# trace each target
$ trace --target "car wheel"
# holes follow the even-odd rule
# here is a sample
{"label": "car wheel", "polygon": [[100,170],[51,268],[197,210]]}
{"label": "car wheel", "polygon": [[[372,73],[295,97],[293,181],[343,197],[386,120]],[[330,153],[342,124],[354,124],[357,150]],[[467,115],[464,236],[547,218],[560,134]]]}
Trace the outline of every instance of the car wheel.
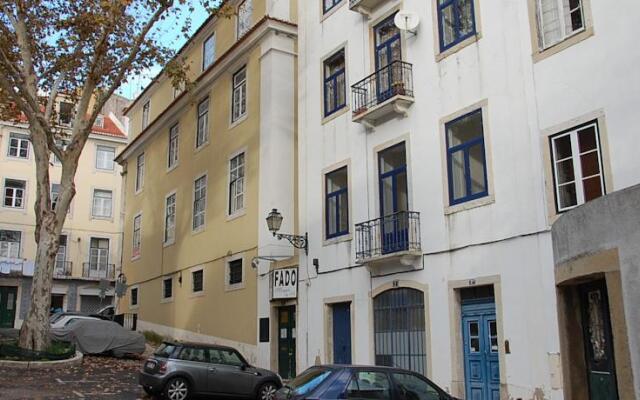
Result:
{"label": "car wheel", "polygon": [[166,384],[164,392],[166,398],[170,400],[185,400],[189,398],[190,394],[189,382],[185,378],[177,377],[172,379]]}
{"label": "car wheel", "polygon": [[258,393],[257,400],[272,400],[275,398],[275,394],[277,390],[277,388],[275,384],[270,382],[263,384],[258,391]]}

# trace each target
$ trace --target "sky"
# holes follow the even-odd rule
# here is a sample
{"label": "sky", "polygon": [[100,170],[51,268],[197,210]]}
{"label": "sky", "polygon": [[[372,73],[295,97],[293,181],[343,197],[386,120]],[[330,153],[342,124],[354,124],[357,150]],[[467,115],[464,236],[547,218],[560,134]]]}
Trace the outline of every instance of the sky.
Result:
{"label": "sky", "polygon": [[[176,50],[180,49],[187,40],[180,32],[182,25],[183,27],[188,14],[191,18],[190,35],[194,33],[202,23],[206,20],[208,16],[207,12],[201,4],[199,0],[188,0],[187,2],[196,9],[189,14],[187,5],[181,7],[178,18],[174,18],[163,21],[157,24],[158,33],[160,32],[162,44]],[[130,77],[127,82],[120,87],[117,93],[132,100],[136,98],[150,82],[162,69],[163,65],[156,65],[136,76]]]}

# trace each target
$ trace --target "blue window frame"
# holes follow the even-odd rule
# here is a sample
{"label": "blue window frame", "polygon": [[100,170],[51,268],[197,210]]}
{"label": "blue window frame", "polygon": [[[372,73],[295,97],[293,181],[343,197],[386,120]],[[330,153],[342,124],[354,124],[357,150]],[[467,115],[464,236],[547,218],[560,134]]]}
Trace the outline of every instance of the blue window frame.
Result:
{"label": "blue window frame", "polygon": [[447,149],[448,180],[450,205],[454,205],[487,196],[488,192],[487,175],[484,137],[483,130],[482,109],[479,109],[449,122],[445,125]]}
{"label": "blue window frame", "polygon": [[325,175],[326,195],[325,201],[326,237],[328,239],[344,235],[349,233],[348,191],[348,172],[346,166],[329,173]]}
{"label": "blue window frame", "polygon": [[324,115],[327,117],[345,107],[346,105],[346,93],[345,70],[345,54],[343,48],[324,62]]}
{"label": "blue window frame", "polygon": [[464,40],[476,34],[474,0],[438,0],[438,11],[440,46],[441,51],[447,50]]}
{"label": "blue window frame", "polygon": [[322,0],[323,2],[323,13],[325,14],[327,13],[343,1],[341,0]]}

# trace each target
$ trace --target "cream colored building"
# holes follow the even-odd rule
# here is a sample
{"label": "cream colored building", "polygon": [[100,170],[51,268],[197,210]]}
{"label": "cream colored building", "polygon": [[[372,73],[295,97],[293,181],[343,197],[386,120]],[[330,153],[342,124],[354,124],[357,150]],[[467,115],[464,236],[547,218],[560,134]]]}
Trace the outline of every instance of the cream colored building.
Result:
{"label": "cream colored building", "polygon": [[296,67],[296,1],[246,0],[226,2],[235,11],[232,18],[209,17],[179,52],[189,67],[188,73],[195,86],[187,92],[175,91],[169,78],[161,73],[128,108],[132,141],[117,158],[125,170],[125,212],[123,254],[123,269],[128,285],[127,295],[120,301],[119,311],[137,313],[139,330],[150,330],[174,338],[231,345],[239,349],[251,363],[276,369],[275,340],[259,342],[259,318],[263,318],[263,335],[270,325],[272,339],[277,338],[273,321],[277,308],[271,306],[269,289],[271,262],[260,262],[260,256],[287,260],[282,265],[294,264],[292,247],[271,237],[264,219],[272,208],[279,208],[285,217],[284,229],[293,230],[295,213]]}
{"label": "cream colored building", "polygon": [[[54,274],[54,283],[52,291],[52,310],[93,312],[113,302],[113,281],[120,268],[120,260],[122,236],[121,219],[121,167],[114,162],[115,155],[123,149],[127,142],[126,129],[114,113],[98,117],[81,157],[75,179],[77,192],[73,200],[62,233]],[[32,146],[29,140],[29,128],[27,124],[0,121],[0,184],[2,188],[2,203],[0,207],[0,326],[5,327],[20,327],[27,311],[30,300],[36,245],[34,237],[35,225],[34,203],[36,194],[36,170]],[[54,200],[61,174],[61,164],[52,157],[50,167],[52,197]],[[67,107],[62,100],[60,107]],[[63,111],[61,118],[66,118]]]}

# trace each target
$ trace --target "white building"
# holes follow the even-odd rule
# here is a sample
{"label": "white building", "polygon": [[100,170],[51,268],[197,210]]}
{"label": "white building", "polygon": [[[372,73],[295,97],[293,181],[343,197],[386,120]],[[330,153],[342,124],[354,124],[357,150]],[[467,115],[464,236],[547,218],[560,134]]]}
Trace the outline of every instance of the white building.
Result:
{"label": "white building", "polygon": [[[563,359],[557,304],[563,285],[598,279],[597,271],[561,280],[554,265],[550,227],[561,213],[598,196],[640,183],[640,169],[633,153],[640,141],[632,132],[634,112],[640,104],[639,52],[632,50],[640,3],[624,0],[614,8],[603,0],[531,0],[523,1],[435,0],[427,1],[325,0],[314,7],[306,0],[299,2],[299,231],[310,235],[309,256],[301,255],[297,323],[297,370],[319,362],[395,365],[419,371],[454,395],[470,399],[585,399],[567,389],[574,380],[568,364],[577,360]],[[600,327],[607,352],[615,346],[616,362],[605,366],[589,352],[583,373],[591,384],[591,399],[599,389],[607,399],[640,397],[640,369],[637,362],[618,364],[619,357],[631,359],[625,335],[616,335],[611,347],[611,329],[620,334],[615,322]],[[420,22],[416,29],[398,30],[393,19],[398,10],[411,12]],[[615,372],[621,366],[633,365],[635,374]]]}

